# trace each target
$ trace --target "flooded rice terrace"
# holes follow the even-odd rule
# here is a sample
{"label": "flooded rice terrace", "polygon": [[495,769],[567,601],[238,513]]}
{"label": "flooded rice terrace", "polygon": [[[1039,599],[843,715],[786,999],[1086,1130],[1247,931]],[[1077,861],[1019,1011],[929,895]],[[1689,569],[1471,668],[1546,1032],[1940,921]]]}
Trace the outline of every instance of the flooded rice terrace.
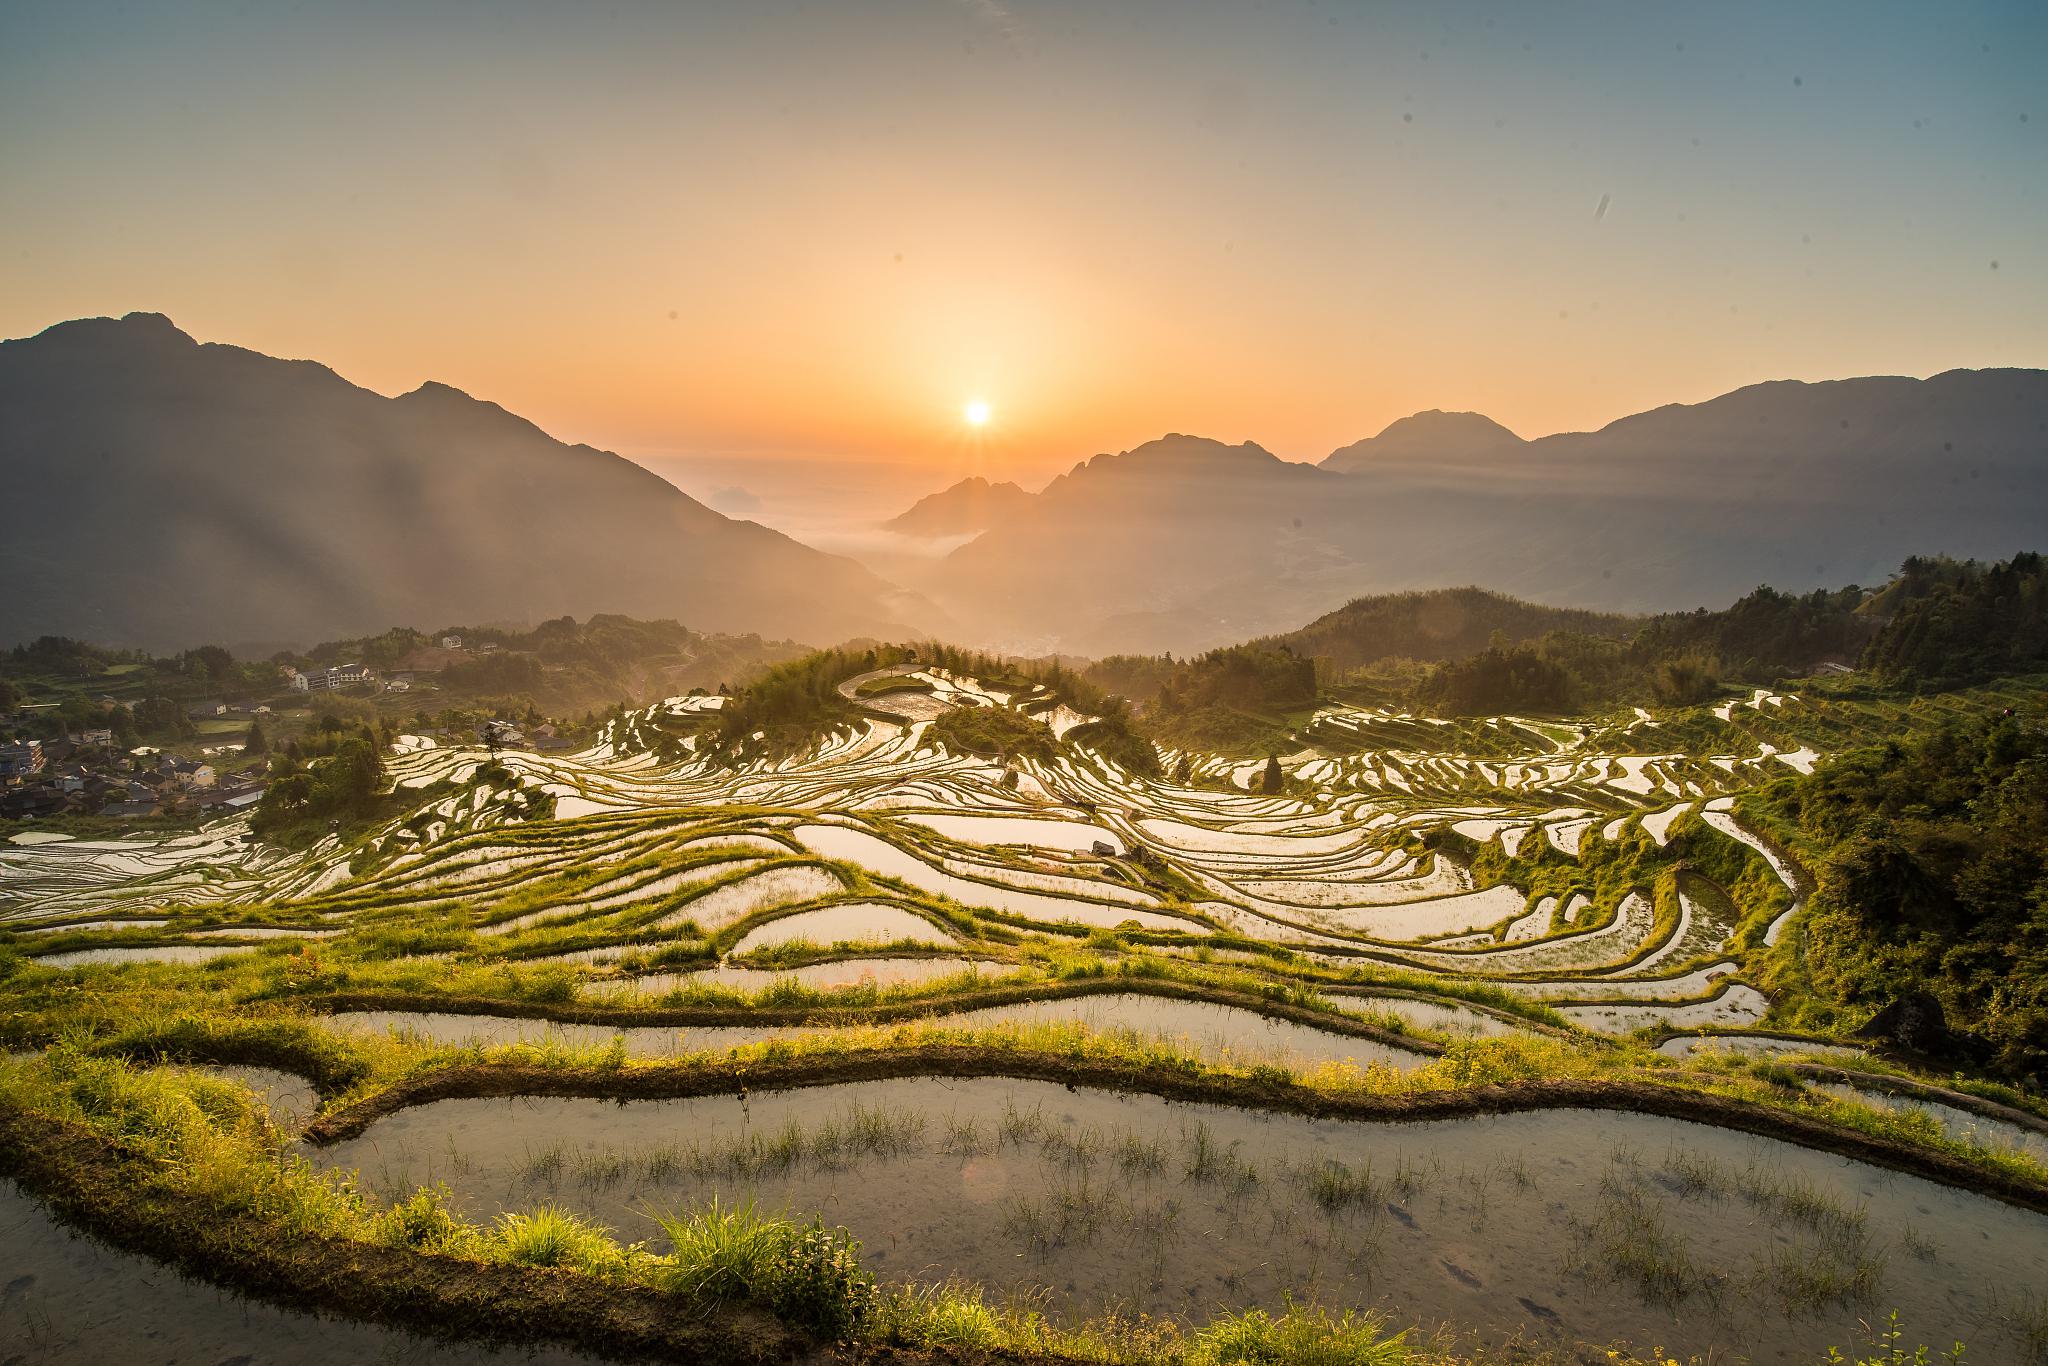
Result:
{"label": "flooded rice terrace", "polygon": [[557,1349],[501,1350],[434,1340],[383,1327],[282,1310],[181,1276],[155,1261],[114,1250],[59,1225],[42,1205],[10,1182],[0,1181],[0,1362],[241,1363],[293,1363],[308,1366],[354,1366],[371,1361],[386,1366],[572,1366],[595,1359]]}
{"label": "flooded rice terrace", "polygon": [[[1185,1052],[1218,1063],[1267,1062],[1300,1065],[1335,1062],[1410,1068],[1428,1060],[1426,1055],[1362,1038],[1268,1017],[1243,1008],[1134,993],[1106,993],[1072,998],[1031,1001],[935,1015],[924,1021],[934,1027],[961,1030],[1013,1026],[1080,1026],[1097,1033],[1120,1031],[1177,1045]],[[602,1046],[621,1036],[629,1053],[668,1055],[720,1050],[781,1038],[795,1038],[839,1031],[831,1025],[685,1026],[612,1026],[436,1012],[360,1011],[328,1016],[331,1023],[348,1029],[393,1030],[438,1044],[559,1043],[568,1046]]]}
{"label": "flooded rice terrace", "polygon": [[1395,1323],[1454,1321],[1493,1339],[1600,1345],[1618,1339],[1769,1363],[1808,1363],[1866,1338],[1861,1325],[1896,1309],[1909,1331],[1962,1337],[1975,1364],[2036,1361],[2048,1336],[2048,1217],[1793,1145],[1665,1118],[1602,1111],[1557,1111],[1409,1124],[1324,1121],[1017,1081],[914,1078],[774,1093],[633,1103],[577,1099],[469,1099],[434,1102],[384,1118],[358,1138],[309,1155],[322,1166],[359,1170],[367,1189],[389,1199],[440,1181],[472,1218],[554,1202],[597,1218],[627,1239],[661,1239],[654,1215],[719,1199],[848,1226],[877,1273],[894,1282],[964,1278],[1071,1320],[1114,1309],[1203,1320],[1221,1310],[1296,1300],[1384,1308]]}

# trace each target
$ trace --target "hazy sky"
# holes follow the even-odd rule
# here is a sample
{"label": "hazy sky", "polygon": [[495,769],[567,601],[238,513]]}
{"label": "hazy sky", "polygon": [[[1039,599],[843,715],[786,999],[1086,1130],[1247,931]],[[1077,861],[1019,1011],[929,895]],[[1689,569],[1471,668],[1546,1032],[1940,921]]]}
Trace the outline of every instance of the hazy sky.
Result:
{"label": "hazy sky", "polygon": [[[320,361],[388,394],[435,377],[514,408],[559,435],[633,453],[799,453],[1032,471],[1176,430],[1247,440],[1308,460],[1420,408],[1480,409],[1527,435],[1593,426],[1659,402],[1697,400],[1751,381],[2048,362],[2048,4],[1656,4],[1034,3],[1029,0],[527,6],[0,3],[0,335],[25,335],[66,317],[156,309],[197,336]],[[959,417],[976,395],[994,410],[979,437]]]}

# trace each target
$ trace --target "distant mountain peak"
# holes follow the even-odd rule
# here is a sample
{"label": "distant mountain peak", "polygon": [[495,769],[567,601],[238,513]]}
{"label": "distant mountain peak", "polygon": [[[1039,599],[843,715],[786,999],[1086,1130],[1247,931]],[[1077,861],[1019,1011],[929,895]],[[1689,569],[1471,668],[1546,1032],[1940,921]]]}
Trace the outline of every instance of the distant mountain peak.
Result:
{"label": "distant mountain peak", "polygon": [[1511,430],[1482,414],[1431,409],[1396,420],[1375,436],[1336,450],[1322,462],[1323,467],[1341,472],[1358,472],[1391,460],[1461,460],[1499,455],[1528,444]]}
{"label": "distant mountain peak", "polygon": [[969,476],[938,492],[922,498],[908,510],[883,524],[884,529],[912,536],[932,539],[978,533],[1029,504],[1033,496],[1014,482],[993,483],[982,476]]}
{"label": "distant mountain peak", "polygon": [[423,382],[413,390],[400,396],[401,400],[438,400],[457,399],[469,402],[481,402],[465,391],[437,380],[428,380]]}
{"label": "distant mountain peak", "polygon": [[121,348],[177,346],[194,348],[199,344],[162,313],[135,311],[118,318],[108,317],[83,318],[56,323],[31,337],[3,343],[12,346],[35,344],[50,346],[78,345]]}
{"label": "distant mountain peak", "polygon": [[193,340],[185,333],[165,314],[146,311],[132,311],[122,316],[118,321],[127,328],[164,334],[173,334],[187,341]]}

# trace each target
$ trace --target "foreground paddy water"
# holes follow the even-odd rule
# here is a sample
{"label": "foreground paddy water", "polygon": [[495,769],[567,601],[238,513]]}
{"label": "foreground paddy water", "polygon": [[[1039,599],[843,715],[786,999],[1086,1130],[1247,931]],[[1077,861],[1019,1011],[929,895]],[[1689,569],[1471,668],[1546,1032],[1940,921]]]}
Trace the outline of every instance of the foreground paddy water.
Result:
{"label": "foreground paddy water", "polygon": [[303,1363],[307,1366],[353,1366],[370,1361],[385,1366],[515,1366],[574,1366],[594,1359],[559,1350],[492,1350],[428,1339],[391,1329],[282,1310],[182,1277],[156,1262],[117,1251],[58,1225],[42,1206],[9,1181],[0,1181],[0,1358],[7,1363],[107,1362],[130,1366],[149,1364]]}
{"label": "foreground paddy water", "polygon": [[1503,1341],[1517,1333],[1556,1343],[1671,1343],[1763,1362],[1804,1363],[1863,1340],[1859,1325],[1896,1307],[1912,1332],[1962,1337],[1979,1366],[2033,1360],[2048,1337],[2048,1217],[1781,1142],[1651,1116],[1567,1110],[1410,1125],[1320,1121],[1024,1082],[921,1078],[729,1097],[625,1103],[563,1099],[447,1100],[390,1115],[355,1140],[309,1154],[322,1166],[359,1169],[368,1189],[389,1197],[442,1181],[473,1218],[556,1200],[635,1238],[661,1239],[654,1212],[740,1199],[849,1226],[885,1279],[926,1281],[961,1276],[1076,1318],[1114,1307],[1202,1320],[1223,1309],[1302,1298],[1384,1308],[1399,1322],[1451,1320]]}

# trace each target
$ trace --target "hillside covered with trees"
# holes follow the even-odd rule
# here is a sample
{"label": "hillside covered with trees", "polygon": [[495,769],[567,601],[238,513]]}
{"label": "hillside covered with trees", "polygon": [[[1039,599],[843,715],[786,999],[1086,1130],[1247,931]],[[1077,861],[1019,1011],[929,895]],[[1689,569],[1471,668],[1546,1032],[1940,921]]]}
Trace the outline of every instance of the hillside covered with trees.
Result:
{"label": "hillside covered with trees", "polygon": [[1726,608],[1634,618],[1543,607],[1473,588],[1361,598],[1295,632],[1178,660],[1171,656],[1110,656],[1085,671],[1088,680],[1137,704],[1149,732],[1168,742],[1244,748],[1276,743],[1293,713],[1311,704],[1318,690],[1359,691],[1445,716],[1592,710],[1628,704],[1678,706],[1707,702],[1732,687],[1769,686],[1829,666],[1864,669],[1887,688],[1933,687],[2048,667],[2048,571],[2037,553],[1994,564],[1915,558],[1881,589],[1851,586],[1794,595],[1763,585]]}
{"label": "hillside covered with trees", "polygon": [[1805,983],[1819,1009],[1861,1017],[1913,992],[1926,991],[1940,1002],[1950,1027],[1979,1042],[2005,1075],[2039,1077],[2048,1065],[2048,829],[2048,716],[2001,716],[1850,751],[1823,764],[1811,777],[1779,783],[1768,796],[1771,809],[1821,855],[1803,937]]}

